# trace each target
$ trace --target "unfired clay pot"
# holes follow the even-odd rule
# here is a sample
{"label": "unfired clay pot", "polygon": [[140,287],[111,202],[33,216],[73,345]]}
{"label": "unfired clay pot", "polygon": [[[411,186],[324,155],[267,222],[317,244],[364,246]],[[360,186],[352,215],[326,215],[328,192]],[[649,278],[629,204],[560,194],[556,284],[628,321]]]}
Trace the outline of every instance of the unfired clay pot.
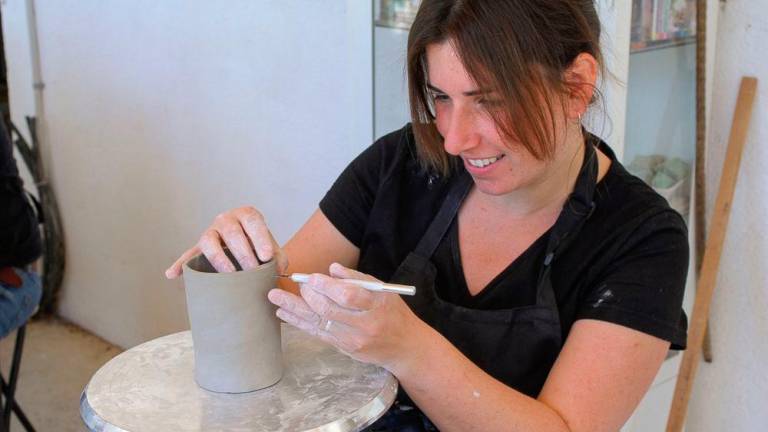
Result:
{"label": "unfired clay pot", "polygon": [[199,386],[210,391],[228,393],[244,393],[268,387],[279,381],[283,372],[280,325],[275,315],[275,307],[267,300],[267,292],[276,285],[275,260],[262,264],[254,269],[243,271],[238,265],[235,273],[218,273],[203,255],[199,255],[184,264],[183,275],[186,290],[187,304],[193,339],[195,363],[195,379]]}

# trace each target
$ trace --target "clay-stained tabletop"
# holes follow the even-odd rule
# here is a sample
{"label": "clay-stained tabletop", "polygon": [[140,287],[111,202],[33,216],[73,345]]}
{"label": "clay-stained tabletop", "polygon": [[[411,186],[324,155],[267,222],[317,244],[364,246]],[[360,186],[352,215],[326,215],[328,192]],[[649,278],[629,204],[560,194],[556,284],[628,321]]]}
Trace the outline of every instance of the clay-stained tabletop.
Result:
{"label": "clay-stained tabletop", "polygon": [[224,394],[209,392],[197,386],[193,376],[194,359],[191,334],[187,331],[166,336],[144,343],[115,357],[96,372],[82,394],[80,404],[81,417],[91,431],[119,432],[126,431],[336,431],[358,431],[378,419],[393,403],[397,390],[397,381],[389,372],[381,368],[356,361],[323,342],[283,323],[282,329],[285,370],[283,378],[273,387],[245,394]]}

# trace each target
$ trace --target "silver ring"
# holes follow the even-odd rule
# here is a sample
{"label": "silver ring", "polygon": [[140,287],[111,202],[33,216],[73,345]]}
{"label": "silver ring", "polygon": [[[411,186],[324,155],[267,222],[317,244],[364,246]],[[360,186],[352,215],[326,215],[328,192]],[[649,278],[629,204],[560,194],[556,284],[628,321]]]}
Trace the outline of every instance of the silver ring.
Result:
{"label": "silver ring", "polygon": [[325,332],[329,332],[332,324],[334,322],[331,320],[327,320],[325,324],[324,329]]}

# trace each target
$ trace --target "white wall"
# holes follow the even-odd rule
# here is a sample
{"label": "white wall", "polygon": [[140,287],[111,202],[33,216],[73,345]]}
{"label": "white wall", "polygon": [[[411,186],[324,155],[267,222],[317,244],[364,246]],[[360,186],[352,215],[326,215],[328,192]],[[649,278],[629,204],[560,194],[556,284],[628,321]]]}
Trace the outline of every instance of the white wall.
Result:
{"label": "white wall", "polygon": [[596,0],[595,5],[600,18],[602,29],[600,44],[606,68],[608,75],[602,77],[598,87],[601,92],[603,106],[596,106],[589,110],[584,122],[588,130],[605,140],[615,152],[618,159],[623,160],[625,141],[626,115],[627,111],[627,86],[629,75],[629,56],[631,13],[631,1],[601,0]]}
{"label": "white wall", "polygon": [[[0,0],[0,7],[2,7],[4,38],[4,46],[8,70],[8,85],[10,97],[13,101],[11,105],[11,113],[13,121],[29,143],[30,138],[24,115],[34,115],[33,78],[29,44],[29,36],[26,30],[26,7],[23,1],[17,1]],[[30,174],[17,150],[14,147],[14,153],[20,173],[26,188],[37,197],[37,192]],[[10,30],[5,27],[10,26],[18,29]],[[24,73],[14,73],[18,70]]]}
{"label": "white wall", "polygon": [[740,80],[744,74],[759,77],[758,93],[741,165],[716,288],[711,309],[711,332],[714,362],[701,364],[696,379],[687,422],[687,430],[698,432],[766,430],[768,422],[768,374],[764,368],[768,359],[768,277],[764,266],[768,259],[768,244],[764,238],[768,226],[768,146],[768,59],[765,42],[768,38],[768,2],[750,2],[728,1],[719,13],[717,52],[715,61],[714,86],[710,134],[707,153],[707,171],[708,209],[712,209],[717,191]]}
{"label": "white wall", "polygon": [[[67,245],[67,268],[60,311],[63,316],[125,348],[156,336],[188,328],[182,283],[165,281],[163,270],[190,245],[220,210],[251,203],[262,209],[280,242],[285,240],[302,224],[342,168],[369,143],[372,137],[371,2],[352,0],[231,1],[215,2],[196,0],[103,2],[96,0],[36,2],[45,94],[45,132],[51,175],[61,206]],[[33,113],[25,8],[23,0],[2,1],[9,70],[12,114],[15,122]]]}

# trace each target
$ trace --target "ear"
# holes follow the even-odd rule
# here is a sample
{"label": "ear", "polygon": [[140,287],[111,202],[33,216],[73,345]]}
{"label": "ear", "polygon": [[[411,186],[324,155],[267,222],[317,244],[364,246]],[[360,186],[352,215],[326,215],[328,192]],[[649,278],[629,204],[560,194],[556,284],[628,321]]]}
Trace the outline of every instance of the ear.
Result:
{"label": "ear", "polygon": [[568,117],[573,119],[577,118],[586,111],[593,97],[595,90],[598,73],[598,62],[591,54],[585,53],[580,53],[572,62],[565,72],[565,80],[568,90]]}

